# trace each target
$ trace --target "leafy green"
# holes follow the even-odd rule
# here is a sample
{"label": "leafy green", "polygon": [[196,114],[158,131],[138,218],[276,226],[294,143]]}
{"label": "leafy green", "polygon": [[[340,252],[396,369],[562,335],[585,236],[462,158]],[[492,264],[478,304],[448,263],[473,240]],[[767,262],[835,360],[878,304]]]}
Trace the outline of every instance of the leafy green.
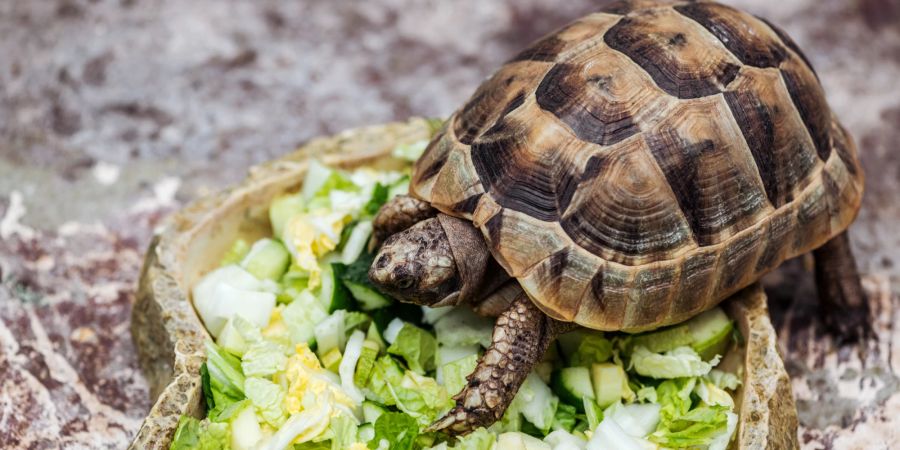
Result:
{"label": "leafy green", "polygon": [[437,349],[437,342],[431,334],[425,330],[409,323],[404,323],[397,336],[396,340],[387,349],[388,353],[402,357],[406,362],[409,368],[419,374],[423,374],[427,372],[435,369],[435,356]]}
{"label": "leafy green", "polygon": [[741,381],[735,374],[716,369],[712,369],[707,375],[706,378],[718,387],[722,389],[733,390],[737,389],[740,385]]}
{"label": "leafy green", "polygon": [[484,428],[478,428],[471,433],[458,439],[455,445],[451,448],[455,450],[490,450],[492,447],[496,439],[495,435]]}
{"label": "leafy green", "polygon": [[[209,410],[208,415],[212,421],[216,421],[218,417],[228,406],[245,398],[244,387],[245,378],[241,368],[241,361],[237,358],[223,350],[211,341],[206,341],[205,345],[207,357],[206,368],[208,376],[208,390],[211,395],[213,408]],[[209,396],[206,402],[209,406]]]}
{"label": "leafy green", "polygon": [[486,348],[490,346],[494,323],[492,319],[477,315],[469,308],[456,308],[439,319],[434,325],[437,341],[446,346],[461,346],[479,344]]}
{"label": "leafy green", "polygon": [[293,450],[332,450],[333,448],[331,440],[325,440],[321,441],[309,441],[298,443],[293,445]]}
{"label": "leafy green", "polygon": [[371,322],[371,318],[365,313],[354,311],[348,311],[344,317],[344,328],[345,334],[348,338],[355,330],[359,329],[365,331]]}
{"label": "leafy green", "polygon": [[551,427],[552,430],[562,430],[570,432],[574,429],[576,421],[576,407],[571,405],[560,403],[557,408]]}
{"label": "leafy green", "polygon": [[447,410],[454,404],[445,388],[437,383],[433,378],[421,376],[411,371],[406,371],[399,384],[392,386],[397,407],[402,411],[415,418],[423,426],[432,423],[443,412]]}
{"label": "leafy green", "polygon": [[373,189],[372,196],[363,208],[363,214],[370,216],[374,216],[385,202],[388,200],[388,186],[384,185],[380,183],[376,183]]}
{"label": "leafy green", "polygon": [[261,376],[259,377],[271,376],[279,372],[283,371],[287,363],[287,358],[282,347],[267,340],[261,339],[261,340],[250,344],[241,361],[241,365],[243,372],[246,376]]}
{"label": "leafy green", "polygon": [[667,379],[685,377],[693,377],[706,375],[718,362],[717,357],[710,362],[703,361],[698,353],[691,348],[686,346],[679,347],[664,353],[654,353],[641,346],[636,346],[631,356],[631,361],[636,373],[658,379]]}
{"label": "leafy green", "polygon": [[448,363],[442,367],[443,383],[449,393],[454,394],[459,392],[464,388],[467,383],[467,376],[473,372],[478,362],[478,354],[475,353]]}
{"label": "leafy green", "polygon": [[581,341],[576,350],[571,356],[570,364],[573,366],[582,366],[589,367],[591,364],[604,362],[610,359],[612,356],[613,345],[611,341],[599,334],[587,334]]}
{"label": "leafy green", "polygon": [[202,421],[186,415],[181,417],[172,442],[169,448],[171,450],[227,450],[231,448],[230,441],[229,425],[225,423],[213,423],[206,420]]}
{"label": "leafy green", "polygon": [[369,448],[378,448],[381,441],[384,440],[388,442],[390,450],[412,450],[419,432],[419,427],[416,420],[407,414],[394,412],[387,412],[378,417],[374,425],[375,435],[369,443]]}
{"label": "leafy green", "polygon": [[331,431],[333,435],[330,450],[343,450],[349,448],[356,440],[358,428],[354,419],[342,414],[332,418],[329,425]]}
{"label": "leafy green", "polygon": [[367,385],[367,398],[388,406],[395,406],[403,412],[414,418],[422,425],[427,425],[437,418],[440,413],[448,409],[452,405],[452,401],[445,388],[437,383],[433,378],[422,376],[410,370],[404,372],[400,365],[389,355],[381,356],[376,362]]}
{"label": "leafy green", "polygon": [[245,382],[245,392],[247,396],[253,404],[260,417],[276,429],[280,426],[287,420],[287,414],[283,406],[285,395],[285,391],[281,386],[263,378],[253,377],[248,377]]}
{"label": "leafy green", "polygon": [[300,295],[296,296],[294,300],[283,309],[281,314],[285,324],[289,332],[292,344],[296,344],[307,343],[313,339],[315,335],[315,325],[325,319],[329,315],[322,306],[318,299],[307,291],[303,291]]}
{"label": "leafy green", "polygon": [[691,410],[676,419],[661,422],[657,430],[648,437],[651,441],[664,446],[677,448],[707,445],[718,435],[725,431],[727,426],[729,408],[720,406],[702,406]]}
{"label": "leafy green", "polygon": [[399,364],[390,356],[386,355],[377,359],[375,363],[368,381],[367,387],[370,392],[366,395],[369,399],[388,406],[396,404],[396,400],[391,391],[390,383],[398,384],[403,376],[403,371]]}

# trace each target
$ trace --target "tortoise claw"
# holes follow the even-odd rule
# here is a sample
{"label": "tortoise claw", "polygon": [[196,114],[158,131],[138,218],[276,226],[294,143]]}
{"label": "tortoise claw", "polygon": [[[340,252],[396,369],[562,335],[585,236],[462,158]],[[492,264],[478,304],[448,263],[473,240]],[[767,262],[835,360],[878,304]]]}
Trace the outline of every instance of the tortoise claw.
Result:
{"label": "tortoise claw", "polygon": [[458,403],[455,407],[446,413],[427,428],[425,432],[434,432],[443,431],[453,435],[464,435],[469,433],[482,426],[488,426],[497,420],[492,411],[483,408],[479,408],[472,410],[468,410],[462,405]]}

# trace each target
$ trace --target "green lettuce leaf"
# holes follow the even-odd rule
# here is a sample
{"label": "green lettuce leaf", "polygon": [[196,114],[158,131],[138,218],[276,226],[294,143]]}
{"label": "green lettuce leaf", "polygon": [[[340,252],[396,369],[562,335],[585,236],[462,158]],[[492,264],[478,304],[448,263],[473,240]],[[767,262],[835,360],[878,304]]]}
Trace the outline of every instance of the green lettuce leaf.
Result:
{"label": "green lettuce leaf", "polygon": [[375,216],[381,207],[388,199],[388,186],[378,182],[374,186],[371,199],[366,204],[363,209],[363,214],[369,216]]}
{"label": "green lettuce leaf", "polygon": [[668,379],[686,377],[693,377],[706,375],[718,362],[718,356],[709,362],[703,361],[698,353],[691,348],[686,346],[679,347],[664,353],[654,353],[641,346],[636,346],[631,356],[631,362],[636,372],[641,375],[659,379]]}
{"label": "green lettuce leaf", "polygon": [[440,414],[452,407],[453,401],[445,388],[437,383],[433,378],[422,376],[407,370],[398,385],[392,385],[392,391],[398,408],[418,421],[420,425],[426,426],[436,420]]}
{"label": "green lettuce leaf", "polygon": [[599,334],[587,334],[580,342],[576,350],[570,357],[570,364],[573,366],[581,366],[590,367],[590,364],[606,362],[612,357],[613,349],[613,345],[611,341]]}
{"label": "green lettuce leaf", "polygon": [[735,390],[740,386],[741,382],[740,378],[735,374],[716,369],[712,369],[706,377],[704,377],[721,389],[731,390]]}
{"label": "green lettuce leaf", "polygon": [[444,365],[442,369],[443,384],[448,392],[454,395],[462,390],[467,385],[467,376],[473,372],[477,364],[479,356],[476,352],[465,357],[463,357]]}
{"label": "green lettuce leaf", "polygon": [[173,440],[169,448],[171,450],[227,450],[231,448],[230,441],[230,433],[228,424],[224,423],[213,423],[205,420],[201,421],[195,418],[188,416],[182,416],[179,421]]}
{"label": "green lettuce leaf", "polygon": [[557,407],[553,420],[551,428],[553,430],[562,430],[570,432],[574,429],[576,421],[576,410],[575,406],[562,403],[560,403]]}
{"label": "green lettuce leaf", "polygon": [[377,419],[374,425],[375,435],[369,443],[369,448],[379,448],[382,441],[387,441],[389,450],[412,450],[419,432],[419,427],[416,420],[412,417],[404,413],[386,412]]}
{"label": "green lettuce leaf", "polygon": [[342,414],[332,418],[329,425],[331,431],[333,435],[331,443],[331,450],[343,450],[348,448],[356,441],[358,429],[355,419]]}
{"label": "green lettuce leaf", "polygon": [[377,359],[371,372],[367,386],[368,391],[366,395],[368,399],[389,406],[397,404],[395,398],[391,391],[390,384],[398,384],[403,376],[403,370],[397,362],[388,354]]}
{"label": "green lettuce leaf", "polygon": [[265,340],[260,341],[250,344],[241,361],[241,366],[244,374],[249,377],[255,376],[262,377],[268,377],[284,370],[287,363],[287,358],[285,355],[285,351],[281,346]]}
{"label": "green lettuce leaf", "polygon": [[727,428],[729,408],[718,406],[701,406],[690,411],[676,419],[661,422],[656,431],[649,436],[649,440],[666,447],[679,448],[709,445],[718,435],[725,432]]}
{"label": "green lettuce leaf", "polygon": [[245,382],[245,393],[252,403],[260,417],[273,427],[277,429],[287,420],[287,414],[283,406],[285,395],[285,391],[281,386],[263,378],[253,377],[248,377]]}
{"label": "green lettuce leaf", "polygon": [[387,348],[387,352],[403,358],[410,369],[421,375],[427,372],[435,369],[435,356],[437,349],[437,342],[431,334],[425,330],[409,323],[404,323],[397,336],[396,340]]}
{"label": "green lettuce leaf", "polygon": [[454,446],[449,448],[456,450],[490,450],[492,447],[496,439],[495,435],[484,428],[479,428],[467,435],[459,438]]}
{"label": "green lettuce leaf", "polygon": [[[208,407],[212,405],[208,413],[210,420],[217,421],[218,416],[232,404],[245,398],[244,389],[245,377],[241,369],[241,361],[237,358],[224,350],[211,341],[206,341],[205,345],[207,357],[207,361],[204,365],[208,383],[203,389],[206,397]],[[201,372],[201,380],[204,378]]]}

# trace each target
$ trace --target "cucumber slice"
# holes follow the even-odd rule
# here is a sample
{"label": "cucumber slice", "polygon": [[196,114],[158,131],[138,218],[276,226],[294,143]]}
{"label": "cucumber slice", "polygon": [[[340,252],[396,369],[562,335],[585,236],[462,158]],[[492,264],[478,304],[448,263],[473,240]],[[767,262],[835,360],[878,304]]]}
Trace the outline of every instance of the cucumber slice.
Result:
{"label": "cucumber slice", "polygon": [[234,355],[241,358],[248,348],[248,345],[242,337],[239,331],[235,327],[233,323],[234,318],[230,318],[226,323],[219,335],[217,339],[217,344],[225,350]]}
{"label": "cucumber slice", "polygon": [[560,398],[565,403],[575,406],[579,412],[584,412],[584,399],[594,400],[596,397],[593,385],[592,385],[590,368],[585,367],[567,367],[554,372],[552,376],[552,386],[554,391]]}
{"label": "cucumber slice", "polygon": [[314,158],[309,163],[306,175],[303,183],[303,187],[301,193],[303,199],[308,200],[312,199],[325,185],[334,172],[333,170],[327,167]]}
{"label": "cucumber slice", "polygon": [[269,209],[269,218],[274,236],[279,237],[283,236],[283,232],[286,224],[292,216],[304,212],[305,203],[300,194],[289,194],[275,198],[271,203]]}
{"label": "cucumber slice", "polygon": [[369,254],[363,254],[352,264],[346,267],[340,278],[351,294],[358,302],[360,309],[366,311],[370,311],[390,305],[393,300],[377,291],[368,279],[368,269],[372,262],[373,256]]}
{"label": "cucumber slice", "polygon": [[627,384],[627,377],[622,367],[612,363],[601,363],[592,365],[591,370],[591,380],[593,385],[595,396],[595,401],[600,408],[604,408],[620,400],[625,396]]}
{"label": "cucumber slice", "polygon": [[237,239],[232,245],[222,258],[220,262],[220,266],[226,266],[232,264],[238,264],[250,250],[249,244],[243,239]]}
{"label": "cucumber slice", "polygon": [[516,396],[517,399],[520,403],[520,410],[523,417],[539,429],[544,435],[549,430],[558,405],[559,399],[555,396],[547,385],[534,373],[529,373]]}
{"label": "cucumber slice", "polygon": [[343,247],[341,255],[341,261],[345,264],[351,264],[357,260],[363,252],[373,231],[373,225],[372,221],[361,221],[354,226],[347,239]]}
{"label": "cucumber slice", "polygon": [[365,311],[370,311],[390,305],[392,301],[390,298],[380,293],[369,284],[358,283],[344,279],[344,284],[349,290],[358,303],[360,308]]}
{"label": "cucumber slice", "polygon": [[338,373],[340,361],[341,361],[342,357],[340,350],[337,348],[332,348],[321,357],[322,366],[326,369],[334,373]]}
{"label": "cucumber slice", "polygon": [[363,414],[364,422],[368,424],[375,423],[380,416],[388,411],[384,406],[372,401],[364,401],[362,404],[362,410]]}
{"label": "cucumber slice", "polygon": [[259,279],[279,280],[286,271],[290,263],[290,255],[286,248],[278,241],[267,238],[257,240],[240,263],[242,267]]}
{"label": "cucumber slice", "polygon": [[380,352],[379,344],[367,339],[363,343],[363,344],[354,374],[354,384],[361,387],[367,385],[375,364],[375,362]]}
{"label": "cucumber slice", "polygon": [[354,299],[349,291],[340,279],[346,270],[346,266],[340,263],[321,264],[321,284],[319,298],[326,311],[330,314],[340,309],[349,310],[356,309]]}
{"label": "cucumber slice", "polygon": [[374,425],[370,423],[366,423],[359,426],[357,432],[358,437],[360,442],[369,442],[374,438],[375,434]]}
{"label": "cucumber slice", "polygon": [[701,314],[691,319],[683,324],[689,329],[692,339],[691,347],[706,361],[710,360],[717,355],[724,355],[729,343],[734,324],[721,308],[717,307]]}
{"label": "cucumber slice", "polygon": [[632,340],[631,344],[631,348],[638,346],[643,346],[652,352],[661,353],[668,351],[681,346],[690,345],[693,339],[688,326],[683,324],[667,328],[661,330],[635,335]]}

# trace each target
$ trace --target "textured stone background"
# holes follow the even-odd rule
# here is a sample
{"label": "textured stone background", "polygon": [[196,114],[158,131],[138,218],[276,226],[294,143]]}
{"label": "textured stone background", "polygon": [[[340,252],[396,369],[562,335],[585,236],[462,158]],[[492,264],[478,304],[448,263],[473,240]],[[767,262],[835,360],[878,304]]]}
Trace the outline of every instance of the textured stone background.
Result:
{"label": "textured stone background", "polygon": [[[0,448],[123,448],[151,405],[128,332],[130,307],[143,252],[162,217],[193,198],[239,180],[249,165],[283,153],[312,136],[416,115],[446,115],[462,102],[488,73],[530,40],[592,9],[595,1],[306,1],[148,1],[0,0]],[[879,341],[866,348],[836,348],[820,334],[810,276],[799,261],[766,280],[800,405],[802,441],[807,449],[900,447],[900,348],[900,333],[891,324],[900,322],[900,301],[889,293],[900,291],[900,151],[900,0],[743,0],[734,3],[781,24],[807,52],[823,81],[831,104],[858,141],[868,178],[865,204],[853,231],[855,248],[879,314]]]}

